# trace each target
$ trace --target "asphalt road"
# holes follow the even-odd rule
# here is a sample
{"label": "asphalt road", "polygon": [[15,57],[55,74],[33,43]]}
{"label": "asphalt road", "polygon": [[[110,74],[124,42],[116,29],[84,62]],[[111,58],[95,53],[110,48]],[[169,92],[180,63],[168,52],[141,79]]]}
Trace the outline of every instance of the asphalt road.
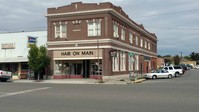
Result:
{"label": "asphalt road", "polygon": [[94,85],[87,85],[55,84],[49,84],[27,83],[0,83],[0,112],[199,112],[199,70],[191,70],[187,72],[182,76],[178,78],[168,79],[148,80],[140,84],[124,85],[102,85],[98,84]]}

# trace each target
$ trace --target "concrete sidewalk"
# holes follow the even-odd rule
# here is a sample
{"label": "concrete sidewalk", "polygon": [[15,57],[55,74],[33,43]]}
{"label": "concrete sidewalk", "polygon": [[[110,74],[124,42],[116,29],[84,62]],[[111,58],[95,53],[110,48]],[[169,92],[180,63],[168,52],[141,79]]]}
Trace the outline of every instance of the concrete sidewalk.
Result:
{"label": "concrete sidewalk", "polygon": [[[111,80],[103,82],[100,81],[95,79],[54,79],[44,80],[40,80],[39,82],[35,80],[21,79],[19,80],[12,80],[13,83],[41,83],[56,84],[123,84],[123,85],[127,84],[131,84],[136,83],[134,81],[126,80],[121,81],[119,80]],[[144,80],[135,80],[137,81],[136,84],[137,82],[141,82]]]}

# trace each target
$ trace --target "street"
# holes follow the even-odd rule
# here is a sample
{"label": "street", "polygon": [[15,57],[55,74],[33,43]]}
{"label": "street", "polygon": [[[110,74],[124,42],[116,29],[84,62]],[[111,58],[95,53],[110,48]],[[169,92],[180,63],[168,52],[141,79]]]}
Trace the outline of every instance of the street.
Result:
{"label": "street", "polygon": [[119,85],[89,84],[85,85],[75,84],[50,84],[30,83],[0,82],[0,112],[199,112],[199,70],[189,70],[185,74],[178,78],[168,79],[148,80],[144,82],[139,84]]}

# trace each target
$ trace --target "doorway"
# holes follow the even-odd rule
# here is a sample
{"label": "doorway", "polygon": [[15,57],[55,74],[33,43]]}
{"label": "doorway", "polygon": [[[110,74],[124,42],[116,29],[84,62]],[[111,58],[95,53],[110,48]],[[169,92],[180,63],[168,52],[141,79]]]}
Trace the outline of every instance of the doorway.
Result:
{"label": "doorway", "polygon": [[89,78],[90,74],[90,60],[83,60],[83,78]]}

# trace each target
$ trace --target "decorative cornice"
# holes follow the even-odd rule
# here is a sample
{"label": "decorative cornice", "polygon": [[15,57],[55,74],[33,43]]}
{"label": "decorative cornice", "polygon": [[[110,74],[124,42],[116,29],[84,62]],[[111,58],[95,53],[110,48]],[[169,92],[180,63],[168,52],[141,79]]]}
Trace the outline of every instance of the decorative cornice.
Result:
{"label": "decorative cornice", "polygon": [[145,30],[141,28],[130,20],[119,13],[113,9],[112,8],[108,8],[106,9],[92,10],[84,11],[70,12],[64,13],[48,14],[47,13],[46,17],[56,17],[65,16],[80,15],[85,15],[85,13],[88,14],[104,13],[106,12],[107,14],[107,12],[112,14],[113,15],[114,15],[124,21],[128,24],[132,26],[134,28],[143,33],[149,37],[150,37],[155,40],[157,41],[157,38],[156,38],[150,34],[150,33]]}

